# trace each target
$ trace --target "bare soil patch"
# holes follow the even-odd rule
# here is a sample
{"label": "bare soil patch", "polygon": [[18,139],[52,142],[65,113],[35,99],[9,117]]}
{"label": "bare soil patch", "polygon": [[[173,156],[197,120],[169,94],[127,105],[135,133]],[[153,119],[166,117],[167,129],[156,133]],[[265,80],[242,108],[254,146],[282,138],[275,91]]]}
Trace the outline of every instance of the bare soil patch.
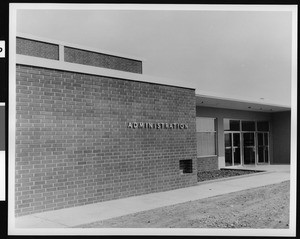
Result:
{"label": "bare soil patch", "polygon": [[289,181],[281,183],[242,191],[204,199],[179,204],[155,209],[123,216],[102,221],[80,226],[78,227],[93,228],[289,228]]}
{"label": "bare soil patch", "polygon": [[219,169],[221,170],[217,170],[200,172],[197,173],[198,182],[204,181],[230,177],[244,175],[256,173],[261,172],[263,171],[253,170],[248,170],[230,169]]}

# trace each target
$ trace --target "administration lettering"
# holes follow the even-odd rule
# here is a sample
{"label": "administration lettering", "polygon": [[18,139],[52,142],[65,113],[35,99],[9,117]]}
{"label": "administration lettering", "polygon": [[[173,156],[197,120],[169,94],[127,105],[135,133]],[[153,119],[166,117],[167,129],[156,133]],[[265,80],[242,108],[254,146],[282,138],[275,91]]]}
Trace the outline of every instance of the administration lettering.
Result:
{"label": "administration lettering", "polygon": [[127,126],[127,128],[136,129],[187,129],[188,127],[188,125],[183,123],[157,123],[139,122],[129,122]]}

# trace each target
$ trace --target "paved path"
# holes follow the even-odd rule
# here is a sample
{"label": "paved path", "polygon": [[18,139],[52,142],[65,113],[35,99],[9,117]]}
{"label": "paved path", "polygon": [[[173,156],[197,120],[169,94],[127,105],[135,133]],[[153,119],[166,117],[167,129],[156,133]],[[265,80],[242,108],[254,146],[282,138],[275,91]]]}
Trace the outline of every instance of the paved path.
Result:
{"label": "paved path", "polygon": [[16,218],[16,228],[57,228],[72,227],[103,220],[137,212],[148,210],[165,206],[172,205],[189,201],[197,200],[220,195],[239,191],[268,185],[282,182],[290,179],[290,175],[289,170],[271,170],[266,172],[240,176],[236,177],[199,183],[195,186],[168,191],[164,192],[154,193],[138,196],[87,205],[40,213],[20,217]]}

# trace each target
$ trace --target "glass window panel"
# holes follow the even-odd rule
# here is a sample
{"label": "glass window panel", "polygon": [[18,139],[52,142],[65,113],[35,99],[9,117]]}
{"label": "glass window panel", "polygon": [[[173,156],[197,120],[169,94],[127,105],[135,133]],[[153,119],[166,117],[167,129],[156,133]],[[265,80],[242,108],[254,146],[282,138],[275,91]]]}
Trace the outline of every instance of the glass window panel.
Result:
{"label": "glass window panel", "polygon": [[263,163],[264,161],[264,147],[259,147],[258,150],[258,161],[259,163]]}
{"label": "glass window panel", "polygon": [[230,130],[230,126],[229,121],[231,120],[227,119],[224,119],[224,131],[226,131]]}
{"label": "glass window panel", "polygon": [[239,165],[241,163],[240,152],[240,148],[235,148],[234,151],[234,163],[235,165]]}
{"label": "glass window panel", "polygon": [[258,121],[257,124],[257,131],[269,131],[269,122],[267,121]]}
{"label": "glass window panel", "polygon": [[225,133],[225,147],[231,147],[232,146],[231,137],[231,133],[227,133],[226,135]]}
{"label": "glass window panel", "polygon": [[242,121],[242,130],[245,131],[255,131],[255,121]]}
{"label": "glass window panel", "polygon": [[238,120],[230,120],[230,130],[233,131],[239,131],[240,129],[240,121]]}
{"label": "glass window panel", "polygon": [[238,147],[240,146],[240,134],[238,133],[233,133],[233,146]]}
{"label": "glass window panel", "polygon": [[244,148],[244,164],[254,164],[255,162],[255,152],[253,148],[251,147],[249,148]]}
{"label": "glass window panel", "polygon": [[216,134],[215,127],[216,119],[214,118],[199,117],[197,118],[196,119],[197,141],[197,156],[201,156],[216,155]]}
{"label": "glass window panel", "polygon": [[255,146],[254,135],[254,133],[245,133],[243,134],[244,146]]}
{"label": "glass window panel", "polygon": [[224,130],[227,131],[240,131],[240,121],[238,120],[234,120],[224,119]]}
{"label": "glass window panel", "polygon": [[212,155],[216,155],[216,133],[212,132],[198,132],[197,135],[197,156],[203,156]]}
{"label": "glass window panel", "polygon": [[207,118],[201,117],[197,117],[196,120],[196,131],[199,132],[208,132],[215,131],[215,119],[213,118]]}
{"label": "glass window panel", "polygon": [[264,145],[263,140],[263,134],[261,133],[259,133],[257,134],[258,146],[260,146]]}
{"label": "glass window panel", "polygon": [[229,149],[225,149],[225,166],[232,166],[232,150],[231,148]]}

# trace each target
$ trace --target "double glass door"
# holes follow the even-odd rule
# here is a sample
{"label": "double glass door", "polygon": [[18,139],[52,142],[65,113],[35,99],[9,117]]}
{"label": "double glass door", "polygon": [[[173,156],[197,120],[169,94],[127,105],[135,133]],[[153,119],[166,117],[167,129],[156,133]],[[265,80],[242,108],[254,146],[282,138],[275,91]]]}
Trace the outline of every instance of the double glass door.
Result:
{"label": "double glass door", "polygon": [[242,165],[240,164],[249,165],[259,163],[269,163],[269,134],[266,132],[260,133],[262,132],[226,132],[224,136],[225,138],[225,165],[227,166]]}
{"label": "double glass door", "polygon": [[240,137],[241,137],[240,133],[225,133],[225,164],[226,166],[239,165],[241,164],[241,141]]}
{"label": "double glass door", "polygon": [[250,164],[255,164],[256,149],[255,140],[255,133],[251,132],[245,132],[247,133],[242,133],[243,137],[243,161],[245,165]]}
{"label": "double glass door", "polygon": [[258,151],[257,156],[258,154],[258,163],[268,163],[269,153],[269,134],[266,132],[262,132],[264,133],[257,133],[257,137]]}

